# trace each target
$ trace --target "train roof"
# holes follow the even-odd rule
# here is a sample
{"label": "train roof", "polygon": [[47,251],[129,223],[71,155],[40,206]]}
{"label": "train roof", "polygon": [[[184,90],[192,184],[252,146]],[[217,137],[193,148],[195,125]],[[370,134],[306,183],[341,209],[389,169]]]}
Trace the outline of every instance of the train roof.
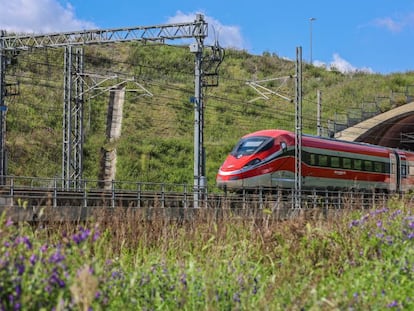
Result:
{"label": "train roof", "polygon": [[[339,151],[345,152],[349,152],[360,153],[370,155],[387,155],[394,149],[387,147],[381,146],[358,142],[352,142],[335,139],[304,134],[302,136],[302,146],[306,147],[323,148]],[[264,136],[275,137],[283,136],[291,138],[286,143],[294,143],[295,137],[295,133],[289,131],[278,129],[267,129],[265,130],[261,130],[242,136],[245,138],[253,136]]]}

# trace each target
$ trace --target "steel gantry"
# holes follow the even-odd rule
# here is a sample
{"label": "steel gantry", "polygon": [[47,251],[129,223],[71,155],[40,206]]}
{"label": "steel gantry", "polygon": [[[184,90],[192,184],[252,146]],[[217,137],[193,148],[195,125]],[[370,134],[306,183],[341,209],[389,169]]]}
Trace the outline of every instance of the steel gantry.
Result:
{"label": "steel gantry", "polygon": [[203,15],[198,14],[193,22],[150,26],[110,29],[101,29],[37,35],[15,35],[7,36],[3,31],[0,37],[0,161],[0,176],[6,176],[5,153],[5,116],[6,106],[5,99],[6,95],[5,88],[6,60],[14,53],[22,50],[29,51],[35,49],[51,47],[65,47],[64,78],[63,136],[62,165],[62,178],[65,182],[66,188],[79,186],[82,175],[83,121],[83,80],[78,78],[83,72],[83,51],[82,46],[86,45],[136,41],[164,43],[169,40],[193,38],[196,42],[190,46],[190,51],[195,54],[195,131],[196,135],[194,149],[194,180],[195,192],[199,191],[203,184],[202,168],[204,164],[202,135],[203,125],[199,122],[203,122],[202,83],[203,72],[201,64],[203,60],[204,39],[208,36],[208,25],[205,21]]}

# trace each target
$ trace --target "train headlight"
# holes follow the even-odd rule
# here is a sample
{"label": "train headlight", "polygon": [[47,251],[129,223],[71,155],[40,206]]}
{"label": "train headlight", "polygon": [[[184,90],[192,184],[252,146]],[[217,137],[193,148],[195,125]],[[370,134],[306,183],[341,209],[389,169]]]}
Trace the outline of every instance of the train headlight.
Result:
{"label": "train headlight", "polygon": [[256,158],[252,160],[247,163],[244,167],[247,167],[255,165],[261,162],[261,160],[257,158]]}

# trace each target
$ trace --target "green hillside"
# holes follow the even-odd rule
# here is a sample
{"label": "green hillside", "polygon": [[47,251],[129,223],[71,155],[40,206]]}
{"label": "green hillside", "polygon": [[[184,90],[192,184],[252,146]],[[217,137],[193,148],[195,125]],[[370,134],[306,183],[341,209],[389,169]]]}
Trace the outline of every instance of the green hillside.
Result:
{"label": "green hillside", "polygon": [[[85,47],[85,72],[134,77],[139,84],[132,82],[128,84],[123,119],[121,140],[109,146],[105,144],[105,127],[108,98],[108,92],[92,91],[87,93],[85,105],[85,132],[84,177],[88,179],[98,179],[101,148],[116,148],[118,157],[117,180],[181,183],[193,183],[193,149],[194,111],[190,99],[194,94],[194,56],[187,47],[132,44],[117,44],[105,46]],[[6,102],[8,106],[6,143],[8,151],[8,175],[52,177],[61,176],[63,95],[63,49],[49,49],[20,53],[8,68],[6,78],[8,83],[19,82],[19,95],[7,97]],[[208,185],[214,187],[215,175],[221,163],[240,136],[259,129],[270,128],[280,128],[294,131],[294,104],[276,95],[270,95],[268,100],[258,98],[258,93],[245,82],[255,80],[286,77],[295,74],[295,62],[283,59],[273,54],[251,55],[244,51],[226,50],[225,58],[220,67],[219,86],[204,89],[206,166]],[[385,75],[363,73],[343,74],[334,70],[329,71],[305,64],[303,70],[303,124],[305,133],[316,133],[316,112],[317,90],[322,91],[322,126],[327,127],[329,121],[364,104],[378,101],[381,110],[389,109],[393,105],[404,104],[405,96],[398,97],[414,84],[414,72]],[[272,80],[264,86],[294,100],[294,78]],[[113,85],[120,81],[113,79],[106,82],[103,86]],[[149,91],[153,96],[146,94],[141,87]],[[379,100],[392,97],[393,101]]]}

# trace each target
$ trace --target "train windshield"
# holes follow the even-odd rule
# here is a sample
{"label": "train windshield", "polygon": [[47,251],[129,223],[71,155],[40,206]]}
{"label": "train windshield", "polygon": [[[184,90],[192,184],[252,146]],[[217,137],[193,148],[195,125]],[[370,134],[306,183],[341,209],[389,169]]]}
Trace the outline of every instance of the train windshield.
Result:
{"label": "train windshield", "polygon": [[250,155],[259,151],[263,151],[269,149],[273,146],[274,140],[273,138],[264,136],[253,136],[255,137],[250,137],[242,139],[237,144],[232,151],[231,154],[237,158],[239,158],[243,156]]}

